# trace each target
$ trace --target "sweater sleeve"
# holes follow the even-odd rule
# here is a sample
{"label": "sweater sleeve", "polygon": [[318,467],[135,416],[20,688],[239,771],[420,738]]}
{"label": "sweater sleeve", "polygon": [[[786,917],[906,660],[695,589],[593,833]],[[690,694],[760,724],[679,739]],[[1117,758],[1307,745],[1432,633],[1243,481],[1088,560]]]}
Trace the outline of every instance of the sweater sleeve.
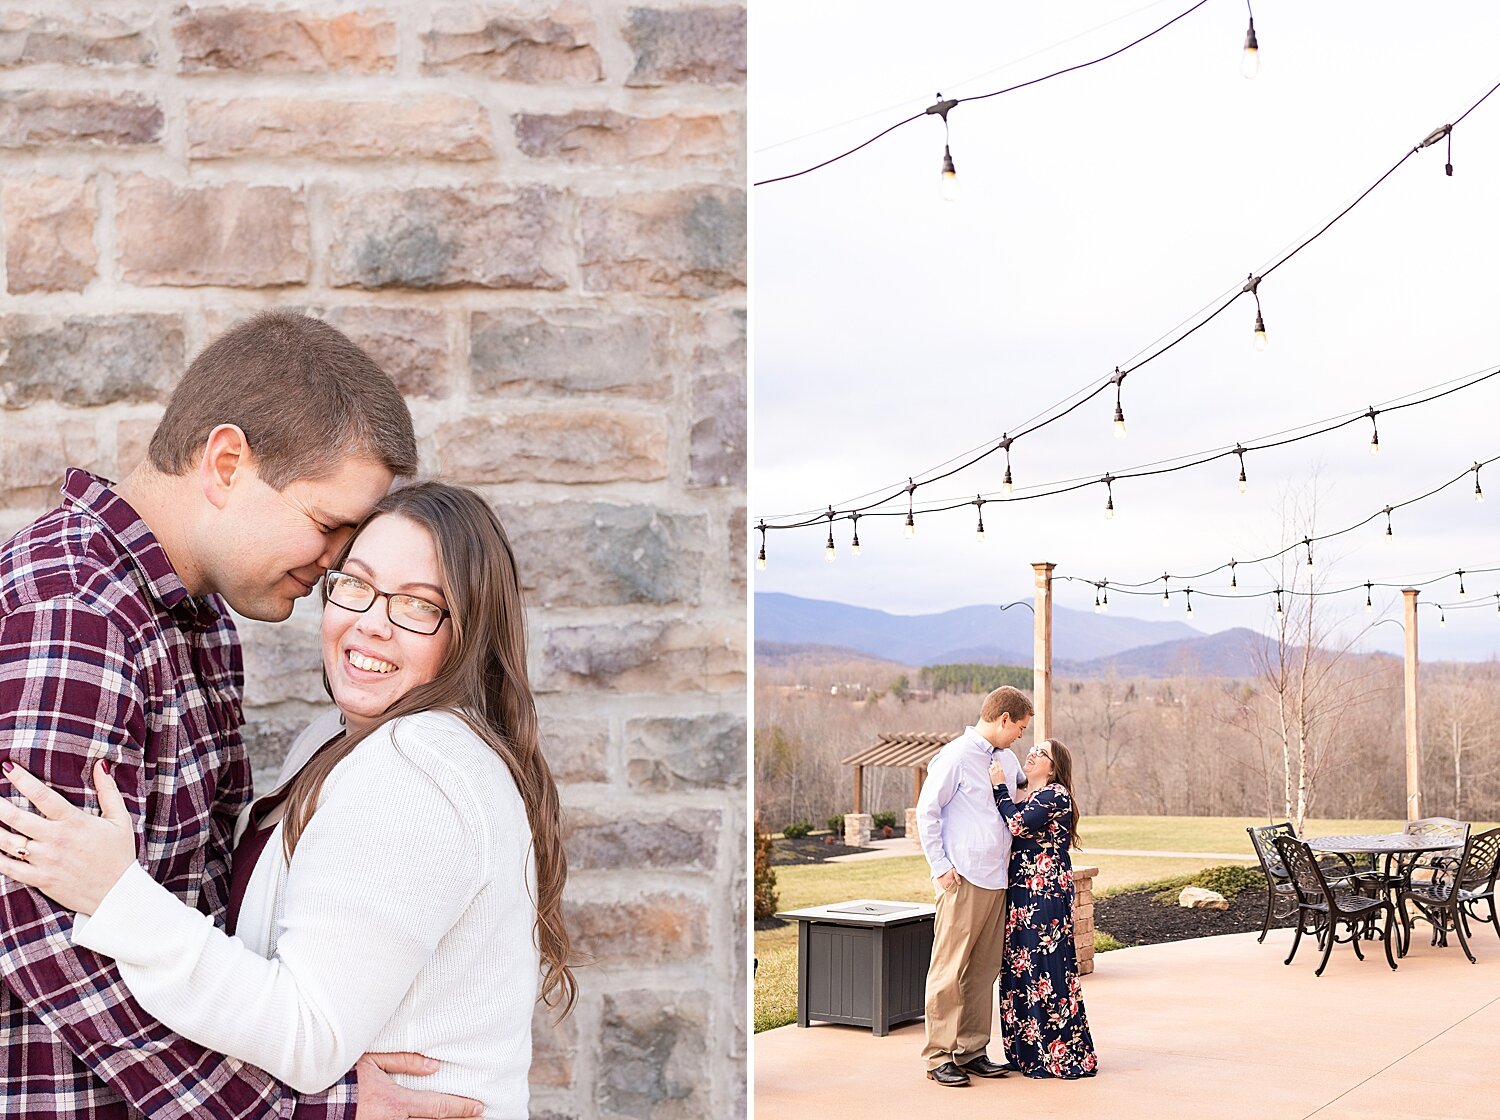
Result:
{"label": "sweater sleeve", "polygon": [[1037,790],[1024,804],[1018,805],[1012,800],[1006,787],[1002,785],[993,789],[997,807],[1013,836],[1040,836],[1052,818],[1069,812],[1071,803],[1065,791],[1050,786]]}
{"label": "sweater sleeve", "polygon": [[[302,1092],[326,1088],[349,1070],[395,1011],[419,971],[479,889],[483,858],[466,787],[442,760],[442,734],[426,723],[395,721],[365,740],[335,770],[290,863],[274,958],[265,959],[172,896],[136,867],[120,880],[92,917],[75,924],[74,941],[117,960],[122,977],[143,1008],[186,1037],[261,1068]],[[282,858],[279,832],[261,858]]]}

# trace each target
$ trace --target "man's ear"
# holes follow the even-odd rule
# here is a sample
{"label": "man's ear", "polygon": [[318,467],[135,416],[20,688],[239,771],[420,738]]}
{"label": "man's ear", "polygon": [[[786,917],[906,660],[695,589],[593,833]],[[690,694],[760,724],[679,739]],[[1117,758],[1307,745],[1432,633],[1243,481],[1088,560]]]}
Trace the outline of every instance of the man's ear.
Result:
{"label": "man's ear", "polygon": [[245,434],[237,425],[223,424],[214,428],[208,435],[200,462],[200,481],[205,497],[215,508],[222,509],[227,505],[231,491],[237,482],[244,482],[250,466],[250,449]]}

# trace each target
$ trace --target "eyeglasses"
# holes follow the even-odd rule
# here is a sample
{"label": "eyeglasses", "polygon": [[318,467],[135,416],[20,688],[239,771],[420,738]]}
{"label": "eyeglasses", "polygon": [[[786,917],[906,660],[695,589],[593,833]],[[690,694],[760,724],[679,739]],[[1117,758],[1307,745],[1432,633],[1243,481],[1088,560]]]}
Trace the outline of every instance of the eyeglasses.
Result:
{"label": "eyeglasses", "polygon": [[328,570],[324,578],[324,601],[356,613],[364,613],[372,607],[377,598],[386,598],[387,619],[394,625],[407,631],[423,635],[434,634],[451,612],[415,595],[385,593],[358,577],[336,570]]}
{"label": "eyeglasses", "polygon": [[1051,761],[1052,757],[1045,748],[1044,745],[1039,744],[1033,746],[1028,752],[1028,759],[1032,757],[1040,757],[1045,758]]}

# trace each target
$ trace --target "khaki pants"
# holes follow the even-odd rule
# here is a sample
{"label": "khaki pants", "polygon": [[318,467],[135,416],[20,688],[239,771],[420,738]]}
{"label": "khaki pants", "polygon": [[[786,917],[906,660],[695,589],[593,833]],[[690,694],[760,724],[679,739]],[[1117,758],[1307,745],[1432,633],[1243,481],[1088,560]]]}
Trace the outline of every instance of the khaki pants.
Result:
{"label": "khaki pants", "polygon": [[1003,960],[1007,891],[980,888],[960,878],[956,887],[937,899],[932,955],[926,983],[926,1043],[922,1054],[929,1070],[951,1061],[960,1065],[985,1055],[993,1020],[994,988]]}

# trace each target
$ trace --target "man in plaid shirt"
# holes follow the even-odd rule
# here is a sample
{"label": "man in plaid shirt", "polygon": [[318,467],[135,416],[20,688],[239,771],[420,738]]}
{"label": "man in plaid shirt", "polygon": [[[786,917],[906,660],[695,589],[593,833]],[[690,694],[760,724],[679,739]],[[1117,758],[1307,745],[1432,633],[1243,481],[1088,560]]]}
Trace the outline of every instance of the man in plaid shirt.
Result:
{"label": "man in plaid shirt", "polygon": [[[0,547],[0,756],[21,764],[77,804],[96,812],[91,766],[104,758],[134,816],[139,861],[170,890],[223,924],[234,824],[251,793],[250,766],[239,734],[244,671],[229,607],[249,617],[280,622],[313,587],[349,534],[397,476],[415,473],[417,457],[410,417],[397,389],[357,346],[331,327],[303,316],[274,311],[241,323],[198,355],[171,399],[143,464],[117,487],[77,469],[67,473],[61,505]],[[367,1056],[338,1084],[320,1095],[297,1094],[262,1071],[176,1036],[139,1009],[111,961],[71,945],[72,915],[30,888],[0,877],[0,1114],[121,1120],[127,1117],[334,1120],[472,1115],[471,1101],[399,1087],[383,1070],[417,1075],[435,1069],[417,1055]]]}

